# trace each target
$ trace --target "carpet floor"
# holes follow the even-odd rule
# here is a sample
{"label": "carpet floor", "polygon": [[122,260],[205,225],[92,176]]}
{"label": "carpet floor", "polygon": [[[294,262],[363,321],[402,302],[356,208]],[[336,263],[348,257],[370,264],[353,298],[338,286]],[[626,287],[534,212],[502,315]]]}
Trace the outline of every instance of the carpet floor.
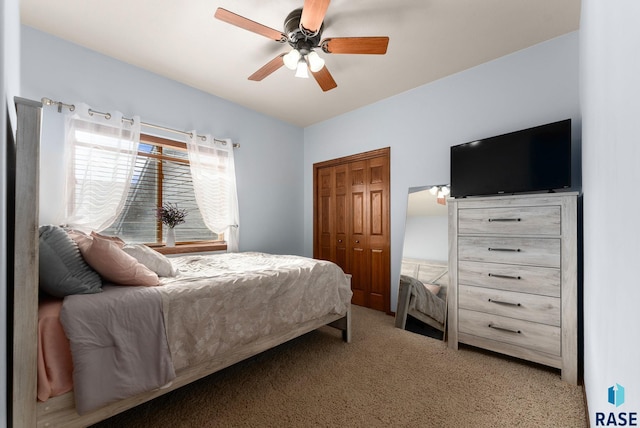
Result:
{"label": "carpet floor", "polygon": [[448,349],[443,341],[395,328],[393,318],[380,312],[353,305],[352,310],[352,344],[342,343],[340,332],[328,327],[322,328],[95,425],[95,428],[118,427],[440,427],[472,428],[493,427],[585,427],[587,423],[582,388],[561,381],[559,371],[467,347],[457,351]]}

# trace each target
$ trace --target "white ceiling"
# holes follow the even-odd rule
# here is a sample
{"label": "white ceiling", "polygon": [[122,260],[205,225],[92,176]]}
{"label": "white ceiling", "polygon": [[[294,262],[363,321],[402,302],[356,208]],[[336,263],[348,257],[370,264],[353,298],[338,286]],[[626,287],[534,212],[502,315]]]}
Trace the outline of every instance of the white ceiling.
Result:
{"label": "white ceiling", "polygon": [[387,55],[329,55],[319,51],[339,87],[324,93],[312,77],[308,79],[294,78],[294,72],[282,67],[259,83],[246,78],[280,53],[289,51],[291,47],[215,19],[214,12],[219,6],[282,32],[286,14],[303,5],[304,0],[219,0],[215,1],[195,0],[105,0],[21,0],[22,23],[72,42],[298,126],[305,127],[555,37],[578,30],[581,0],[332,0],[327,12],[323,37],[390,36]]}

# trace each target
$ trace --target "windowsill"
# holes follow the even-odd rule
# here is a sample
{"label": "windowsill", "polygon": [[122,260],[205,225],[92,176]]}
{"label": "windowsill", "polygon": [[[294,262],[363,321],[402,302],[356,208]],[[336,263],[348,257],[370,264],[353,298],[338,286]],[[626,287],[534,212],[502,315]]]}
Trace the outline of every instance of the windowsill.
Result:
{"label": "windowsill", "polygon": [[199,243],[177,244],[173,247],[169,247],[162,245],[150,245],[151,248],[160,253],[166,255],[181,254],[216,251],[227,251],[227,246],[226,242],[208,242],[206,243]]}

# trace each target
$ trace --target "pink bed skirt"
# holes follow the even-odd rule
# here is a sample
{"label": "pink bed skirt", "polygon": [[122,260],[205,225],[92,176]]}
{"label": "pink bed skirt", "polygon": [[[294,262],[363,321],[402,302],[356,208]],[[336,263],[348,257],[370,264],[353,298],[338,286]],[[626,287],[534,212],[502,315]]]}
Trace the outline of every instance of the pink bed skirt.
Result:
{"label": "pink bed skirt", "polygon": [[39,305],[38,314],[38,360],[37,375],[38,379],[37,398],[41,401],[63,394],[72,390],[73,386],[72,374],[73,366],[69,341],[65,334],[59,318],[62,303],[62,299],[42,299]]}

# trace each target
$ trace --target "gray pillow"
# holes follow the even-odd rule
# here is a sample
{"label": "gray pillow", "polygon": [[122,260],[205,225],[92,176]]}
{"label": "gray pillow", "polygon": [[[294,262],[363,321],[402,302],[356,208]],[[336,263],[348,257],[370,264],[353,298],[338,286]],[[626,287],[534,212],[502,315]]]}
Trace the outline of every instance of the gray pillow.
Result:
{"label": "gray pillow", "polygon": [[62,228],[52,225],[46,225],[39,228],[39,286],[41,290],[55,297],[63,297],[74,294],[88,294],[102,292],[102,283],[99,274],[92,269],[84,260],[76,244]]}

